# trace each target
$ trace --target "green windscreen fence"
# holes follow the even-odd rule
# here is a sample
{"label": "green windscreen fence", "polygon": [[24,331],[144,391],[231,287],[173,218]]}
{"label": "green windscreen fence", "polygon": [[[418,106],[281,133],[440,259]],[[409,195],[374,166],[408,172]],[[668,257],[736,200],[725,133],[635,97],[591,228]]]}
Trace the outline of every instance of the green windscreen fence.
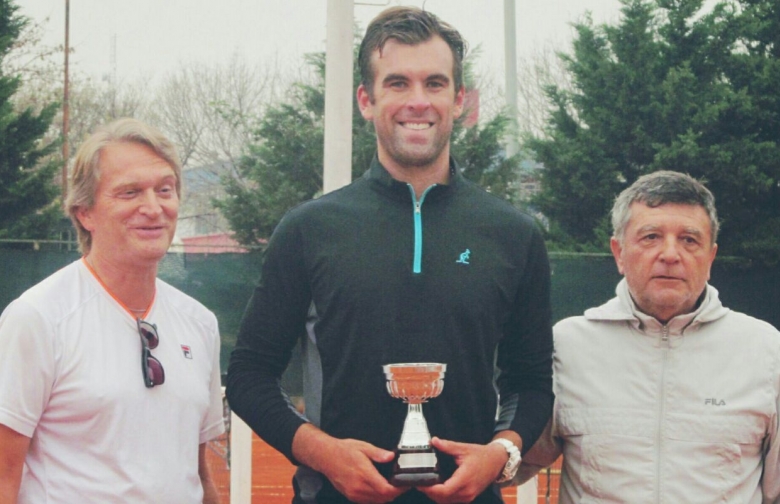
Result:
{"label": "green windscreen fence", "polygon": [[[160,264],[159,277],[197,299],[216,314],[219,321],[222,340],[221,365],[224,373],[234,344],[241,317],[259,277],[261,252],[242,254],[225,253],[215,254],[169,253]],[[581,314],[586,308],[603,303],[614,295],[615,286],[620,278],[611,256],[551,254],[553,316],[555,321],[569,316]],[[717,259],[713,268],[711,283],[719,290],[722,301],[728,307],[765,320],[780,328],[780,267],[771,268],[747,265],[744,261]],[[59,269],[80,257],[76,252],[49,250],[17,250],[0,248],[0,311],[27,289]],[[300,358],[297,351],[283,382],[290,393],[299,394],[301,385]]]}
{"label": "green windscreen fence", "polygon": [[[601,304],[614,296],[616,285],[621,278],[617,270],[614,260],[611,256],[566,255],[551,253],[552,276],[551,280],[553,315],[555,321],[570,316],[582,314],[585,309]],[[766,321],[780,329],[780,265],[773,267],[753,265],[746,261],[733,258],[718,258],[713,265],[710,282],[719,292],[719,297],[725,306]]]}

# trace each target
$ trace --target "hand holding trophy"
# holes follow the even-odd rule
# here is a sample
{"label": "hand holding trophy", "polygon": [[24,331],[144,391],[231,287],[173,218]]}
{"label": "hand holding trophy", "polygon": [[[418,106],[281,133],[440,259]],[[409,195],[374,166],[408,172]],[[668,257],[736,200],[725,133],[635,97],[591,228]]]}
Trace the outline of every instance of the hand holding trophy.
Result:
{"label": "hand holding trophy", "polygon": [[408,404],[408,411],[397,450],[397,457],[390,483],[396,486],[430,486],[440,482],[436,455],[430,443],[431,438],[426,421],[422,413],[422,403],[440,395],[443,389],[443,380],[447,364],[435,363],[399,363],[382,366],[387,380],[386,384],[388,392],[392,397],[401,399]]}

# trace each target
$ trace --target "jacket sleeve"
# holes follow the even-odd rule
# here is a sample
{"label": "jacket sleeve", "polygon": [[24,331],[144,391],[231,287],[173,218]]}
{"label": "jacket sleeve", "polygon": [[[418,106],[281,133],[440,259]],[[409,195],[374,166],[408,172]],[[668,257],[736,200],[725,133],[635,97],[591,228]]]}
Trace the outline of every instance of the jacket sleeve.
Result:
{"label": "jacket sleeve", "polygon": [[306,315],[311,301],[300,235],[288,213],[272,235],[264,255],[260,281],[249,302],[240,325],[236,345],[230,359],[226,387],[226,393],[230,406],[260,437],[295,463],[292,453],[292,440],[298,428],[307,420],[297,412],[281,385],[281,377],[290,360],[294,346],[305,332]]}
{"label": "jacket sleeve", "polygon": [[[765,442],[765,450],[762,483],[763,502],[767,503],[780,504],[780,397],[780,393],[776,399],[776,407],[774,416],[771,419],[771,426],[767,434]],[[776,385],[776,390],[780,390],[780,386]],[[780,377],[775,378],[780,380]]]}
{"label": "jacket sleeve", "polygon": [[527,250],[527,260],[524,267],[512,315],[505,326],[504,335],[498,347],[497,364],[498,371],[497,382],[499,390],[501,411],[496,430],[510,429],[518,433],[522,440],[524,453],[535,443],[551,416],[554,398],[552,380],[552,357],[553,343],[552,338],[550,292],[550,265],[541,233],[535,225],[531,225]]}

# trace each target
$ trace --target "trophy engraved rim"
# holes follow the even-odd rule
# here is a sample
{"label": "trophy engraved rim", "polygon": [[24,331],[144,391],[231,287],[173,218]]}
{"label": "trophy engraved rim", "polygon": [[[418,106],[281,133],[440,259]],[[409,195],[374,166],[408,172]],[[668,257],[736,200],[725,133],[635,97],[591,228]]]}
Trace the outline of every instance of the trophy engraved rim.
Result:
{"label": "trophy engraved rim", "polygon": [[447,364],[426,362],[428,363],[400,363],[383,365],[383,370],[387,380],[386,385],[388,392],[392,397],[401,399],[408,404],[421,404],[441,394],[444,384],[443,380]]}

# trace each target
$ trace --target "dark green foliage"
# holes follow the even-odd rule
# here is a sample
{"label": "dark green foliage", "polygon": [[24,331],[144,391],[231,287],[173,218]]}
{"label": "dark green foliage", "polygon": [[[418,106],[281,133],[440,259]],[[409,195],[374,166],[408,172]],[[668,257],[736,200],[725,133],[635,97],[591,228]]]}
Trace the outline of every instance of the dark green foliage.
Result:
{"label": "dark green foliage", "polygon": [[52,180],[58,167],[51,162],[43,161],[56,145],[41,146],[41,140],[48,129],[55,112],[56,103],[46,107],[37,115],[29,108],[20,112],[15,111],[12,99],[19,87],[19,77],[6,74],[3,62],[27,21],[16,14],[18,7],[9,0],[0,0],[0,239],[16,239],[47,238],[51,228],[61,214],[56,202],[58,191]]}
{"label": "dark green foliage", "polygon": [[463,171],[464,176],[480,185],[490,192],[510,201],[514,201],[514,194],[512,186],[516,178],[519,160],[517,156],[510,158],[506,158],[503,144],[506,132],[509,127],[509,120],[504,114],[497,114],[483,124],[465,128],[460,122],[456,122],[453,132],[452,141],[452,155],[458,162]]}
{"label": "dark green foliage", "polygon": [[702,12],[703,0],[623,0],[622,19],[616,26],[594,26],[590,20],[578,24],[572,54],[562,55],[573,78],[574,90],[548,89],[554,108],[545,137],[529,139],[527,144],[544,164],[542,191],[535,203],[553,223],[551,237],[561,249],[606,249],[606,218],[616,194],[640,176],[663,168],[681,171],[703,180],[715,194],[721,219],[720,254],[739,255],[771,263],[780,260],[780,241],[777,230],[780,214],[780,85],[780,45],[780,3],[771,1],[740,0],[738,8],[725,2]]}
{"label": "dark green foliage", "polygon": [[[240,178],[224,179],[227,198],[214,202],[226,217],[239,243],[252,245],[269,236],[286,211],[301,202],[319,195],[322,190],[325,53],[307,55],[306,63],[314,67],[317,79],[314,85],[298,83],[293,86],[286,102],[270,107],[261,120],[255,142],[249,146],[239,165]],[[510,189],[516,173],[517,159],[504,159],[501,142],[508,127],[508,120],[500,113],[481,126],[466,128],[457,123],[453,135],[452,153],[464,169],[464,175],[499,196],[511,199]],[[352,137],[352,178],[360,177],[368,167],[376,149],[376,141],[372,123],[363,120],[355,100],[353,104]],[[356,44],[353,74],[353,90],[357,89],[359,81]],[[465,70],[466,83],[471,82],[468,64]]]}

